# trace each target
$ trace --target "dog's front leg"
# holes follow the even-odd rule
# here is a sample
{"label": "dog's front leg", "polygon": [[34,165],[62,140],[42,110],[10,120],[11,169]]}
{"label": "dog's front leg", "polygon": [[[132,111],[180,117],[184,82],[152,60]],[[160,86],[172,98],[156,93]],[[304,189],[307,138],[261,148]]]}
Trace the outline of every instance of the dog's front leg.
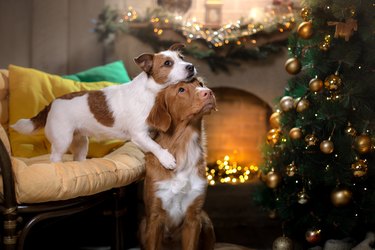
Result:
{"label": "dog's front leg", "polygon": [[163,149],[160,145],[150,138],[148,134],[147,133],[143,133],[138,135],[132,136],[132,142],[139,146],[143,151],[148,152],[152,152],[158,159],[163,166],[168,169],[174,169],[176,166],[176,162],[175,158],[172,154],[171,155],[167,149]]}
{"label": "dog's front leg", "polygon": [[146,222],[146,226],[144,238],[145,241],[143,246],[145,250],[160,250],[162,246],[162,241],[164,233],[164,226],[162,222],[162,220],[159,215],[154,215]]}
{"label": "dog's front leg", "polygon": [[201,229],[201,225],[200,216],[195,214],[187,214],[184,221],[182,233],[182,250],[197,250],[198,248],[199,236]]}

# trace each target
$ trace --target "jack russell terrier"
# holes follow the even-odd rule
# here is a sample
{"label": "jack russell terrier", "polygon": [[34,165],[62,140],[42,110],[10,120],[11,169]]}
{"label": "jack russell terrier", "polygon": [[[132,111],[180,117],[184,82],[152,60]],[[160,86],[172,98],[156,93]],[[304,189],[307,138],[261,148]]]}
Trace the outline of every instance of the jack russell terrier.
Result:
{"label": "jack russell terrier", "polygon": [[20,119],[11,127],[22,134],[31,134],[35,131],[44,127],[46,138],[51,142],[51,152],[50,161],[55,162],[62,161],[62,155],[70,149],[73,155],[73,159],[79,161],[86,159],[88,148],[88,136],[93,136],[99,139],[117,139],[126,140],[130,139],[145,152],[152,152],[165,168],[172,169],[176,166],[175,158],[152,139],[149,135],[149,127],[146,120],[154,104],[157,93],[167,86],[186,80],[192,79],[196,74],[196,70],[193,64],[184,61],[180,51],[184,44],[174,44],[168,50],[155,54],[143,54],[133,60],[143,71],[130,82],[126,84],[111,86],[95,91],[84,91],[71,93],[57,98],[31,119]]}
{"label": "jack russell terrier", "polygon": [[140,241],[143,249],[148,250],[155,249],[180,249],[189,250],[198,249],[207,250],[214,249],[215,236],[212,224],[208,216],[202,209],[205,199],[207,187],[205,153],[205,137],[202,117],[216,109],[216,101],[213,92],[209,89],[199,80],[193,78],[192,82],[183,82],[168,87],[160,92],[147,120],[151,127],[155,127],[157,134],[155,140],[163,147],[167,149],[176,157],[177,165],[174,171],[165,169],[155,156],[151,154],[146,154],[146,174],[144,182],[144,191],[143,195],[145,206],[145,217],[140,224]]}

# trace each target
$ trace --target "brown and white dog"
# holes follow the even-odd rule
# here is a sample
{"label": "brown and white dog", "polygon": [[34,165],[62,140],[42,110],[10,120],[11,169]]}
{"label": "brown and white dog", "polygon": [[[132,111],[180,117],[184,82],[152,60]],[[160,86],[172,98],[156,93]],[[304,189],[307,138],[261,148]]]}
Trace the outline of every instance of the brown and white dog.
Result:
{"label": "brown and white dog", "polygon": [[152,127],[156,128],[157,132],[155,140],[163,147],[167,149],[176,157],[177,165],[174,171],[165,169],[154,155],[146,153],[146,173],[144,184],[145,217],[140,226],[140,239],[142,248],[147,250],[154,249],[197,249],[208,250],[214,248],[215,238],[213,227],[209,218],[202,208],[204,203],[207,187],[205,153],[205,141],[202,117],[216,108],[216,102],[213,92],[203,85],[201,81],[195,79],[191,82],[183,82],[168,87],[160,92],[147,120]]}
{"label": "brown and white dog", "polygon": [[155,54],[143,54],[134,59],[143,71],[129,83],[107,87],[101,90],[76,92],[65,95],[56,99],[36,116],[30,119],[20,119],[11,127],[22,134],[30,134],[41,128],[45,127],[45,134],[51,145],[51,162],[58,162],[62,160],[62,155],[70,148],[73,154],[74,160],[85,160],[88,149],[88,135],[101,139],[119,139],[126,140],[130,139],[144,151],[154,153],[164,167],[171,169],[176,166],[175,158],[152,139],[149,135],[149,127],[146,122],[149,113],[154,104],[155,98],[158,92],[169,85],[193,78],[197,72],[192,64],[183,60],[180,50],[184,44],[174,44],[168,50]]}

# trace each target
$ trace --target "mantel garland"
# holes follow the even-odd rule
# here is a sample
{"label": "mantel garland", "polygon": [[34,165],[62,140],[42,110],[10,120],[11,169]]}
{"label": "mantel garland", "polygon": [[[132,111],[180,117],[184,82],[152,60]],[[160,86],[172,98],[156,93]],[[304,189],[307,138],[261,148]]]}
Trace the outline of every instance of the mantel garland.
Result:
{"label": "mantel garland", "polygon": [[[123,15],[119,10],[110,8],[107,5],[99,15],[97,19],[93,21],[95,25],[94,32],[98,33],[98,39],[106,46],[113,44],[119,32],[130,34],[147,43],[152,47],[154,51],[159,51],[167,48],[172,44],[176,42],[185,42],[187,45],[184,50],[185,54],[207,62],[213,72],[223,71],[229,73],[229,65],[239,65],[241,61],[258,60],[267,58],[269,55],[277,53],[281,51],[283,47],[286,47],[288,33],[295,27],[294,11],[290,8],[289,14],[277,15],[273,12],[265,19],[265,23],[254,23],[243,18],[235,23],[227,24],[217,28],[212,27],[198,23],[197,20],[183,21],[181,16],[177,16],[167,12],[159,8],[152,10],[148,10],[144,17],[139,17],[137,12],[130,6]],[[173,40],[164,38],[162,35],[171,30],[177,34],[179,39]]]}

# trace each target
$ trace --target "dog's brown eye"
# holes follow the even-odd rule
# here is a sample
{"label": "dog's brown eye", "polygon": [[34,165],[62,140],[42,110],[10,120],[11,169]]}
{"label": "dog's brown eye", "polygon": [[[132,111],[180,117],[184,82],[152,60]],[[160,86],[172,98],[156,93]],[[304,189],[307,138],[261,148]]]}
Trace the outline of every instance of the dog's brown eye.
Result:
{"label": "dog's brown eye", "polygon": [[204,86],[202,82],[199,82],[200,87],[203,87]]}
{"label": "dog's brown eye", "polygon": [[184,60],[184,56],[180,55],[178,57],[182,60]]}
{"label": "dog's brown eye", "polygon": [[164,62],[164,65],[167,66],[172,66],[173,64],[173,62],[169,60],[168,60]]}
{"label": "dog's brown eye", "polygon": [[185,91],[185,89],[181,87],[180,87],[178,91],[180,93],[186,92]]}

